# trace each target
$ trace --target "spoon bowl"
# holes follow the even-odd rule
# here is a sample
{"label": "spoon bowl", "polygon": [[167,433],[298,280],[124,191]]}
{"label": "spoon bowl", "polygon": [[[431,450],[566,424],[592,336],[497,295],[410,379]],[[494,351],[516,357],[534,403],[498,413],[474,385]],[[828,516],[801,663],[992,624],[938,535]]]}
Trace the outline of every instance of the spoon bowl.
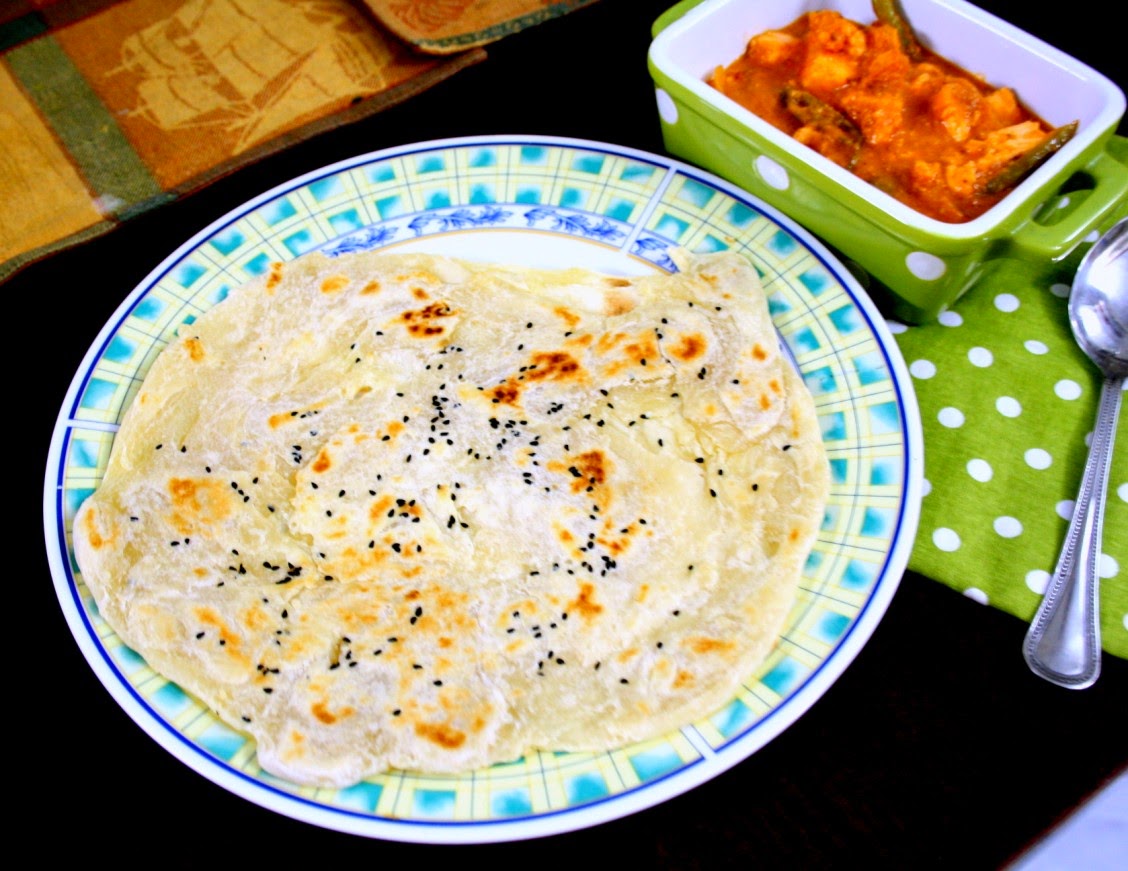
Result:
{"label": "spoon bowl", "polygon": [[1085,255],[1074,278],[1069,301],[1070,325],[1077,343],[1103,374],[1098,411],[1078,497],[1057,566],[1025,638],[1023,654],[1033,673],[1066,688],[1080,689],[1093,685],[1100,673],[1099,584],[1097,570],[1101,549],[1101,529],[1108,474],[1122,393],[1128,370],[1128,218],[1123,218],[1102,236]]}
{"label": "spoon bowl", "polygon": [[1070,322],[1073,333],[1079,345],[1094,362],[1106,377],[1123,377],[1128,374],[1128,255],[1128,219],[1123,219],[1112,227],[1088,252],[1078,268],[1069,299]]}

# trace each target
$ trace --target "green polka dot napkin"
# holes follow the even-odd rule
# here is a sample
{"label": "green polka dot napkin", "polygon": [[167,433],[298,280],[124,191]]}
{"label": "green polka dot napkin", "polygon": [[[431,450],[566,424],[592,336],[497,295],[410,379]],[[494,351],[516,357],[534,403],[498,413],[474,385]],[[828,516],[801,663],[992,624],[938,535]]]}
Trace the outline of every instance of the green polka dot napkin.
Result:
{"label": "green polka dot napkin", "polygon": [[[1102,377],[1075,344],[1067,318],[1068,285],[1033,282],[1018,264],[1005,263],[932,324],[908,327],[891,324],[910,372],[920,407],[925,444],[924,485],[920,525],[909,568],[1027,621],[1033,617],[1058,558],[1079,486],[1096,411]],[[1107,495],[1099,574],[1102,645],[1107,653],[1128,658],[1128,423],[1128,413],[1120,415]]]}

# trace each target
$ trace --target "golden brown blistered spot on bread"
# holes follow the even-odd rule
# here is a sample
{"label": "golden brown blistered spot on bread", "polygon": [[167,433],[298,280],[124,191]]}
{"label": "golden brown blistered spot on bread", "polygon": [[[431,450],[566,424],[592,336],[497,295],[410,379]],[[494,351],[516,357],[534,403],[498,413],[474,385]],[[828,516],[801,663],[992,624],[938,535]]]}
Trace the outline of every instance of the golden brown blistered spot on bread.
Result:
{"label": "golden brown blistered spot on bread", "polygon": [[607,482],[611,467],[610,460],[604,452],[596,448],[577,455],[567,470],[573,477],[572,491],[577,492],[586,489],[589,485],[598,488]]}
{"label": "golden brown blistered spot on bread", "polygon": [[381,290],[380,282],[376,280],[369,280],[359,292],[359,295],[369,295],[377,293]]}
{"label": "golden brown blistered spot on bread", "polygon": [[598,616],[605,608],[594,600],[595,588],[592,583],[582,583],[577,597],[568,603],[567,607],[569,612],[576,611],[586,620],[591,620]]}
{"label": "golden brown blistered spot on bread", "polygon": [[404,425],[401,421],[395,420],[389,423],[384,431],[377,430],[376,435],[385,441],[390,441],[406,430]]}
{"label": "golden brown blistered spot on bread", "polygon": [[685,640],[684,644],[695,653],[701,654],[718,653],[730,650],[734,646],[732,642],[728,642],[718,639],[701,636],[695,636]]}
{"label": "golden brown blistered spot on bread", "polygon": [[334,293],[339,291],[348,285],[349,281],[348,277],[344,275],[337,275],[326,278],[321,285],[321,292],[326,293]]}
{"label": "golden brown blistered spot on bread", "polygon": [[265,285],[267,291],[272,292],[275,287],[281,282],[283,271],[283,263],[276,261],[271,263],[269,273]]}
{"label": "golden brown blistered spot on bread", "polygon": [[599,335],[595,345],[595,350],[601,354],[606,354],[613,350],[617,344],[627,338],[627,335],[623,333],[612,333],[606,332]]}
{"label": "golden brown blistered spot on bread", "polygon": [[241,652],[240,636],[233,631],[213,609],[206,607],[196,607],[194,612],[197,618],[202,624],[213,627],[218,631],[221,644],[224,651],[230,656],[243,663],[249,667],[249,659]]}
{"label": "golden brown blistered spot on bread", "polygon": [[559,306],[553,309],[554,314],[564,320],[569,327],[574,327],[581,321],[581,317],[563,306]]}
{"label": "golden brown blistered spot on bread", "polygon": [[386,517],[387,513],[392,507],[394,500],[389,494],[383,494],[376,499],[369,508],[369,518],[374,522],[383,521]]}
{"label": "golden brown blistered spot on bread", "polygon": [[411,272],[399,274],[395,276],[395,280],[404,283],[415,281],[427,284],[435,284],[440,282],[440,279],[433,273],[425,269],[417,269]]}
{"label": "golden brown blistered spot on bread", "polygon": [[321,448],[311,467],[314,472],[321,473],[328,471],[331,467],[332,463],[331,456],[326,448]]}
{"label": "golden brown blistered spot on bread", "polygon": [[[635,306],[634,300],[628,295],[611,291],[606,294],[604,300],[604,314],[607,316],[614,316],[630,312]],[[620,284],[616,284],[616,286],[630,286],[630,282],[625,280]]]}
{"label": "golden brown blistered spot on bread", "polygon": [[705,337],[697,332],[692,334],[680,334],[678,343],[670,348],[670,355],[684,362],[690,361],[704,354],[707,346]]}
{"label": "golden brown blistered spot on bread", "polygon": [[429,295],[423,288],[415,287],[411,289],[412,294],[415,298],[421,300],[429,299]]}
{"label": "golden brown blistered spot on bread", "polygon": [[415,724],[415,732],[420,737],[446,749],[456,749],[465,743],[466,737],[465,733],[445,723],[428,723],[420,722]]}
{"label": "golden brown blistered spot on bread", "polygon": [[[608,363],[603,370],[606,375],[613,376],[632,366],[646,366],[649,362],[659,360],[659,350],[655,337],[648,333],[642,333],[634,337],[634,341],[630,341],[623,345],[621,357]],[[627,337],[617,334],[614,341],[616,343]],[[602,342],[601,338],[601,343],[597,343],[597,349]]]}
{"label": "golden brown blistered spot on bread", "polygon": [[224,519],[230,515],[234,504],[230,488],[213,479],[174,478],[169,479],[168,489],[173,508],[172,523],[183,533],[190,532],[194,522],[206,524],[211,524]]}
{"label": "golden brown blistered spot on bread", "polygon": [[520,385],[510,380],[508,380],[502,384],[496,386],[485,392],[485,395],[495,404],[503,404],[516,407],[520,405],[521,389]]}
{"label": "golden brown blistered spot on bread", "polygon": [[302,410],[291,410],[270,415],[267,422],[272,429],[276,429],[284,424],[288,422],[301,422],[313,414],[317,413],[323,403],[319,403]]}
{"label": "golden brown blistered spot on bread", "polygon": [[510,619],[515,619],[518,615],[527,617],[537,614],[538,610],[537,603],[531,599],[525,599],[519,601],[513,602],[499,610],[496,623],[500,626],[505,627],[510,625]]}
{"label": "golden brown blistered spot on bread", "polygon": [[435,322],[440,319],[453,316],[455,312],[444,302],[435,302],[421,309],[404,311],[400,318],[410,335],[419,338],[424,338],[442,335],[447,328],[441,324]]}
{"label": "golden brown blistered spot on bread", "polygon": [[203,346],[198,337],[191,337],[184,340],[184,347],[190,359],[194,362],[199,362],[203,360],[205,356],[205,352]]}
{"label": "golden brown blistered spot on bread", "polygon": [[552,352],[536,352],[531,355],[529,363],[523,376],[527,381],[583,381],[585,373],[579,362],[570,354],[564,351],[554,351]]}
{"label": "golden brown blistered spot on bread", "polygon": [[639,527],[633,523],[623,526],[618,525],[612,518],[605,518],[601,532],[595,539],[597,543],[611,554],[617,557],[624,553],[631,544],[633,537],[637,532]]}
{"label": "golden brown blistered spot on bread", "polygon": [[240,620],[243,626],[250,630],[262,629],[271,625],[273,618],[269,615],[259,606],[256,605],[244,610],[240,615]]}
{"label": "golden brown blistered spot on bread", "polygon": [[99,549],[112,542],[112,536],[108,537],[103,537],[97,525],[93,511],[88,511],[83,514],[82,521],[82,527],[88,542],[92,548]]}
{"label": "golden brown blistered spot on bread", "polygon": [[685,669],[679,671],[672,685],[676,689],[682,689],[692,685],[695,681],[693,674]]}
{"label": "golden brown blistered spot on bread", "polygon": [[355,710],[349,706],[343,706],[334,713],[329,707],[327,701],[323,700],[319,700],[311,705],[311,711],[318,720],[327,725],[331,725],[335,723],[340,719],[346,718],[354,714]]}
{"label": "golden brown blistered spot on bread", "polygon": [[752,357],[757,360],[763,362],[768,358],[768,354],[762,346],[758,342],[752,346],[751,353]]}

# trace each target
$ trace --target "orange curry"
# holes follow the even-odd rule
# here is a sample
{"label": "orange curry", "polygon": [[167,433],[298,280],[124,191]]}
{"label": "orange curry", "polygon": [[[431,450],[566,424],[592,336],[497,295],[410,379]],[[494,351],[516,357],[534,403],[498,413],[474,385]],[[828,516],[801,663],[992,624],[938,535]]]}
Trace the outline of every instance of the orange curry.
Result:
{"label": "orange curry", "polygon": [[831,10],[806,13],[784,28],[761,33],[750,40],[743,55],[726,67],[717,67],[710,84],[760,117],[921,213],[951,224],[971,220],[992,206],[1073,132],[1071,128],[1055,131],[1024,107],[1010,88],[994,88],[917,43],[906,27],[880,20],[866,27]]}

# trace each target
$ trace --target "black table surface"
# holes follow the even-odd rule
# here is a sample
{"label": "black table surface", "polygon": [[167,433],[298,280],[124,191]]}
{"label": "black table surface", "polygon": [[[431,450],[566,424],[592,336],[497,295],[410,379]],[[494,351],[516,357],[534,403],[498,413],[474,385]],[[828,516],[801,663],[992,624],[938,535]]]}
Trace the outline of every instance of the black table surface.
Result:
{"label": "black table surface", "polygon": [[[841,677],[798,721],[756,753],[717,777],[665,803],[584,830],[510,843],[452,847],[406,844],[341,833],[286,817],[240,798],[186,767],[144,734],[94,676],[63,619],[46,559],[40,511],[21,512],[12,543],[28,542],[34,557],[28,574],[17,560],[9,564],[6,599],[20,661],[9,724],[12,798],[18,810],[7,837],[45,854],[68,847],[130,867],[197,867],[214,861],[261,868],[312,858],[339,867],[419,859],[583,863],[632,859],[673,869],[733,865],[809,867],[843,866],[999,868],[1011,862],[1128,763],[1128,662],[1105,655],[1099,683],[1084,692],[1061,689],[1031,675],[1020,654],[1025,624],[913,573],[906,574],[881,624]],[[10,304],[45,321],[44,340],[10,335],[10,362],[33,373],[17,376],[31,453],[11,461],[35,505],[40,504],[47,448],[68,385],[97,333],[126,295],[168,254],[197,231],[248,199],[303,173],[368,151],[431,139],[480,134],[545,134],[597,140],[664,154],[646,56],[652,22],[671,2],[601,1],[490,45],[487,60],[386,112],[287,149],[80,247],[26,268],[2,286]],[[1095,39],[1090,17],[1064,13],[1060,4],[984,0],[979,5],[1090,64],[1124,87],[1124,55],[1116,40]]]}

